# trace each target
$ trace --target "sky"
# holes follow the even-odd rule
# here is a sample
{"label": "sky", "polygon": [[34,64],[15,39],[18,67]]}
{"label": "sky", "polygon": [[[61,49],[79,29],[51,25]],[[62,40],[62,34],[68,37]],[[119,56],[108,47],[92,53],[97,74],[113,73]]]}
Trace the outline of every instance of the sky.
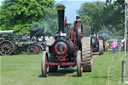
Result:
{"label": "sky", "polygon": [[2,3],[2,1],[3,1],[5,0],[0,0],[0,7]]}
{"label": "sky", "polygon": [[[105,0],[55,0],[56,3],[60,3],[64,4],[66,8],[65,11],[65,15],[70,23],[73,23],[71,22],[75,21],[75,17],[78,15],[76,11],[80,8],[81,4],[87,2],[101,1],[107,1]],[[3,1],[5,0],[0,0],[0,7],[2,3],[2,1]]]}
{"label": "sky", "polygon": [[64,4],[65,8],[66,7],[65,11],[65,15],[70,23],[73,23],[74,22],[77,15],[78,15],[76,11],[80,9],[78,8],[80,8],[82,3],[88,2],[101,1],[107,1],[105,0],[54,0],[57,2],[55,3],[60,3]]}

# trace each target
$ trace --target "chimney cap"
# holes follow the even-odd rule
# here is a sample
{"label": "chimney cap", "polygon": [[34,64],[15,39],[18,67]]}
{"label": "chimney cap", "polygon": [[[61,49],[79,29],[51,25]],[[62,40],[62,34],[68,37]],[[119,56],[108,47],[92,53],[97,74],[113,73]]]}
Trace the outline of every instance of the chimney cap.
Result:
{"label": "chimney cap", "polygon": [[58,10],[64,10],[65,8],[65,6],[63,5],[59,5],[55,8]]}

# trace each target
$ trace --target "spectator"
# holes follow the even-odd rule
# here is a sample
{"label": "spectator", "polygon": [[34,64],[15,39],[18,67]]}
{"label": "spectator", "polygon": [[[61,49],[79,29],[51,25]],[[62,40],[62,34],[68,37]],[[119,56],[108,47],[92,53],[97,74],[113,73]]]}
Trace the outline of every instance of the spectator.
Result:
{"label": "spectator", "polygon": [[115,54],[117,49],[118,44],[117,40],[113,42],[112,45],[112,53]]}

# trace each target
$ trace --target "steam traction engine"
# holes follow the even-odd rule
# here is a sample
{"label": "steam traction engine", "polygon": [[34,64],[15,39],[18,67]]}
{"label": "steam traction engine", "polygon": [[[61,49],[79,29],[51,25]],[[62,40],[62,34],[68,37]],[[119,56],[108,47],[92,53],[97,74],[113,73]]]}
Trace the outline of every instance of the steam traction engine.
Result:
{"label": "steam traction engine", "polygon": [[[42,53],[41,66],[42,76],[46,77],[48,76],[48,72],[56,72],[58,69],[58,65],[61,68],[66,68],[70,66],[77,66],[77,76],[82,76],[82,72],[91,72],[92,70],[92,55],[90,43],[90,38],[85,38],[84,36],[81,40],[81,29],[80,24],[78,28],[79,32],[78,33],[70,32],[70,36],[66,36],[68,35],[64,32],[64,29],[67,29],[64,26],[64,11],[65,7],[63,6],[57,6],[58,17],[59,29],[54,38],[55,39],[53,44],[49,46],[48,45],[48,49]],[[85,43],[82,43],[83,42]]]}
{"label": "steam traction engine", "polygon": [[100,39],[102,38],[97,36],[99,35],[95,35],[94,32],[94,27],[92,25],[91,30],[91,43],[92,51],[95,52],[99,52],[99,55],[102,55],[104,51],[104,44],[103,39]]}
{"label": "steam traction engine", "polygon": [[41,48],[40,43],[39,43],[36,41],[30,41],[29,36],[21,35],[19,35],[13,32],[15,31],[11,30],[3,30],[5,31],[0,31],[0,55],[6,56],[9,55],[18,53],[22,52],[26,52],[30,54],[39,54]]}

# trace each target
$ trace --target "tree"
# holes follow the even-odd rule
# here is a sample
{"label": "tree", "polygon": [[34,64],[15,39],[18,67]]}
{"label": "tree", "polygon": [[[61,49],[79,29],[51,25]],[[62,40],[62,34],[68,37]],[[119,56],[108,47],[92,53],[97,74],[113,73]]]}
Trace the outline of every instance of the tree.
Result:
{"label": "tree", "polygon": [[13,29],[17,31],[18,32],[23,32],[21,33],[28,32],[28,28],[32,23],[33,22],[41,22],[45,16],[45,14],[51,15],[53,14],[54,16],[54,11],[53,13],[54,7],[54,2],[55,4],[54,0],[5,0],[0,8],[0,21],[1,21],[0,25],[0,29],[4,30],[5,29]]}
{"label": "tree", "polygon": [[109,25],[111,25],[115,27],[117,31],[118,30],[122,30],[120,29],[124,28],[124,14],[125,16],[124,11],[124,0],[118,0],[113,3],[106,4],[108,5],[103,9],[106,11],[103,11],[104,16],[105,16],[104,20],[103,20],[106,26]]}
{"label": "tree", "polygon": [[[78,11],[78,13],[81,17],[81,18],[83,21],[85,25],[85,32],[87,33],[89,33],[90,27],[92,25],[97,29],[99,29],[101,26],[102,19],[98,17],[102,16],[102,12],[105,5],[105,3],[103,2],[95,2],[93,3],[86,3],[82,4],[82,5]],[[86,34],[88,35],[90,34]]]}

